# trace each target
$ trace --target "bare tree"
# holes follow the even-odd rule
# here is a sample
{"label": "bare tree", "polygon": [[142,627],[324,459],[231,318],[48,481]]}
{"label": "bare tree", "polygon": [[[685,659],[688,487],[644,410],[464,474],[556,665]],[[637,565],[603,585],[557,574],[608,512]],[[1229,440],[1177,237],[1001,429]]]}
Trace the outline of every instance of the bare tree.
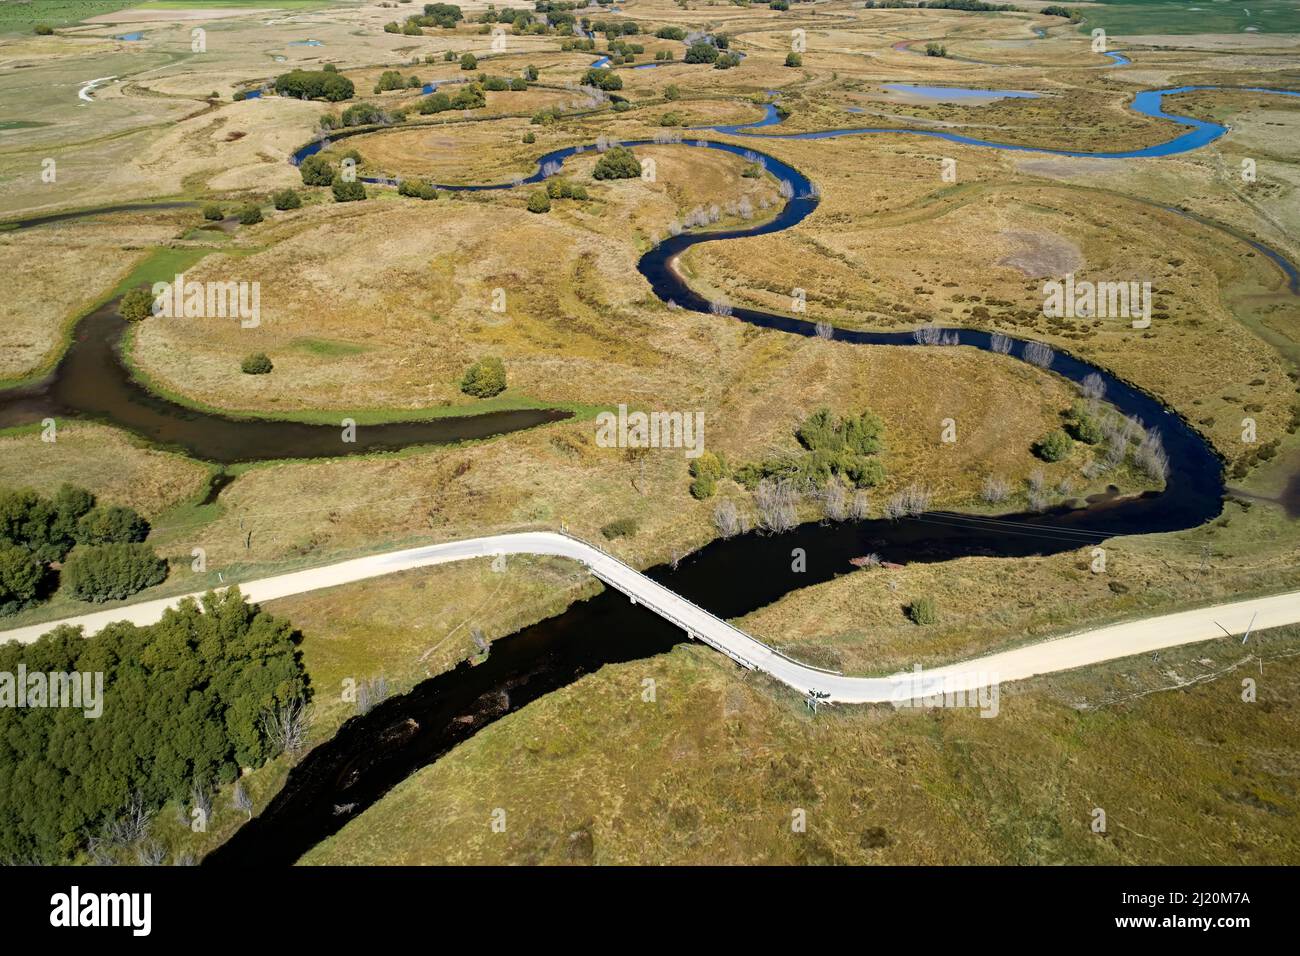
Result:
{"label": "bare tree", "polygon": [[482,656],[487,654],[490,646],[480,627],[475,626],[471,628],[470,637],[475,649],[476,656]]}
{"label": "bare tree", "polygon": [[896,520],[903,517],[919,515],[929,510],[932,498],[932,492],[927,488],[913,484],[890,497],[886,502],[883,511],[884,516],[892,520]]}
{"label": "bare tree", "polygon": [[912,334],[914,340],[917,344],[928,345],[936,345],[941,344],[942,335],[939,329],[932,324],[928,323],[914,330]]}
{"label": "bare tree", "polygon": [[797,509],[800,496],[792,480],[764,478],[754,492],[754,499],[759,513],[761,527],[774,532],[782,532],[793,528],[797,522]]}
{"label": "bare tree", "polygon": [[850,506],[850,516],[852,520],[857,521],[866,520],[869,516],[869,497],[866,491],[862,490],[857,490],[854,494]]}
{"label": "bare tree", "polygon": [[1027,479],[1031,493],[1038,494],[1042,492],[1045,486],[1045,477],[1042,469],[1037,469],[1029,475]]}
{"label": "bare tree", "polygon": [[818,494],[826,518],[831,521],[838,522],[844,521],[849,516],[849,495],[848,490],[842,481],[837,477],[833,477],[828,481]]}
{"label": "bare tree", "polygon": [[710,313],[721,316],[731,316],[733,311],[732,305],[724,297],[710,302]]}
{"label": "bare tree", "polygon": [[818,320],[815,325],[815,334],[818,338],[830,340],[833,336],[833,326],[828,322],[824,320]]}
{"label": "bare tree", "polygon": [[995,332],[991,334],[990,343],[991,350],[997,353],[1005,355],[1010,353],[1013,344],[1011,338],[1000,332]]}
{"label": "bare tree", "polygon": [[1160,430],[1152,428],[1143,438],[1134,451],[1133,455],[1135,463],[1152,478],[1161,481],[1167,480],[1169,472],[1169,458],[1163,446]]}
{"label": "bare tree", "polygon": [[1007,481],[1001,476],[990,475],[985,478],[981,493],[984,500],[989,503],[995,504],[1003,502],[1009,497],[1010,491]]}
{"label": "bare tree", "polygon": [[140,866],[160,866],[166,858],[165,848],[155,840],[147,839],[136,849],[136,857]]}
{"label": "bare tree", "polygon": [[1106,390],[1106,385],[1100,374],[1095,372],[1087,374],[1080,384],[1080,390],[1084,397],[1094,402],[1098,401],[1104,397]]}
{"label": "bare tree", "polygon": [[244,786],[242,781],[236,781],[232,795],[232,805],[237,809],[246,814],[250,820],[252,815],[253,803]]}
{"label": "bare tree", "polygon": [[358,688],[356,706],[359,714],[366,714],[388,697],[389,693],[389,687],[385,676],[381,674],[377,677],[362,681]]}
{"label": "bare tree", "polygon": [[299,754],[305,746],[311,721],[310,711],[306,702],[299,697],[263,712],[261,719],[262,731],[277,753],[286,753],[293,757]]}
{"label": "bare tree", "polygon": [[735,502],[729,499],[721,499],[715,505],[713,517],[715,526],[723,538],[730,538],[742,532],[743,528],[742,519]]}
{"label": "bare tree", "polygon": [[1053,363],[1055,355],[1051,347],[1039,342],[1030,342],[1025,345],[1024,352],[1024,357],[1026,361],[1045,370],[1050,368]]}

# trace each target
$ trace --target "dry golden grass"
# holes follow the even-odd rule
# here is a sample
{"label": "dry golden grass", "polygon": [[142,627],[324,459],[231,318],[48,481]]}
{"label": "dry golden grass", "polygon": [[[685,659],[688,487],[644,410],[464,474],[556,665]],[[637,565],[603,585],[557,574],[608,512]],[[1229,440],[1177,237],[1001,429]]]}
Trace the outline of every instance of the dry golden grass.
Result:
{"label": "dry golden grass", "polygon": [[[1242,704],[1240,679],[1257,666],[1230,642],[1213,642],[1162,655],[1162,662],[1126,661],[1003,689],[998,718],[982,719],[976,709],[915,712],[876,708],[825,708],[814,718],[792,698],[696,644],[644,661],[608,666],[492,724],[432,766],[421,769],[303,858],[303,864],[1051,864],[1293,864],[1300,856],[1291,798],[1298,679],[1295,630],[1262,636],[1268,682],[1257,704]],[[1184,690],[1137,696],[1215,672],[1220,676]],[[1091,832],[1093,807],[1107,810],[1107,833]],[[806,833],[791,830],[794,811],[805,811]],[[641,697],[645,678],[656,681],[656,701]],[[491,828],[496,809],[505,809],[505,833]]]}
{"label": "dry golden grass", "polygon": [[207,484],[207,468],[185,457],[144,447],[118,430],[101,425],[71,421],[59,421],[54,443],[43,442],[38,432],[0,436],[0,485],[7,487],[31,487],[48,496],[66,482],[91,490],[103,503],[128,506],[153,519],[171,507],[197,496]]}

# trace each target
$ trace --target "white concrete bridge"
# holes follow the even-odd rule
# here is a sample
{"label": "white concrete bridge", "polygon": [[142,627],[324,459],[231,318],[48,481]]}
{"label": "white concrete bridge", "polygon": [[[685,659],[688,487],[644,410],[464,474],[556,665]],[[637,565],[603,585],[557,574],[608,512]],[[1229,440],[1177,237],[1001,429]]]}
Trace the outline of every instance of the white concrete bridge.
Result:
{"label": "white concrete bridge", "polygon": [[[852,677],[822,670],[793,660],[658,583],[602,549],[565,534],[543,531],[497,535],[387,552],[238,584],[242,594],[251,602],[262,603],[305,592],[347,584],[408,570],[469,559],[515,554],[558,556],[581,562],[600,580],[747,668],[761,671],[804,695],[814,695],[823,700],[850,703],[883,703],[911,699],[919,693],[974,691],[991,683],[1004,683],[1180,645],[1243,634],[1252,626],[1257,630],[1300,622],[1300,591],[1114,624],[924,672],[921,682],[911,672],[883,677]],[[0,632],[0,641],[31,642],[60,623],[80,626],[89,637],[113,621],[127,621],[142,626],[158,622],[166,609],[175,607],[186,597],[200,598],[201,593],[154,600]]]}

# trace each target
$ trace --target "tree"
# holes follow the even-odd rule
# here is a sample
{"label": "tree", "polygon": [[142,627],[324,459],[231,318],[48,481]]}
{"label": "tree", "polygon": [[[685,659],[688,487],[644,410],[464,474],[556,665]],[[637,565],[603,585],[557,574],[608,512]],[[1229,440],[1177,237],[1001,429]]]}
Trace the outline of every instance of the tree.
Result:
{"label": "tree", "polygon": [[468,368],[460,383],[461,392],[475,397],[486,398],[494,397],[506,389],[507,383],[505,366],[501,359],[496,357],[486,357],[476,362]]}
{"label": "tree", "polygon": [[355,92],[354,84],[345,77],[335,72],[294,70],[276,77],[274,87],[277,95],[305,99],[324,99],[334,103],[352,98]]}
{"label": "tree", "polygon": [[142,543],[113,543],[78,547],[69,556],[63,567],[61,577],[63,585],[78,599],[98,603],[111,600],[120,600],[164,580],[167,574],[167,562],[154,553],[153,549]]}
{"label": "tree", "polygon": [[527,206],[528,211],[539,214],[549,212],[551,208],[550,198],[546,191],[538,191],[531,194],[528,201]]}
{"label": "tree", "polygon": [[283,211],[297,209],[301,207],[301,200],[296,191],[289,189],[285,189],[274,194],[273,199],[274,207],[278,210]]}
{"label": "tree", "polygon": [[355,180],[349,181],[345,180],[342,175],[338,174],[333,179],[331,184],[334,197],[336,202],[345,202],[365,200],[367,196],[364,186],[361,182]]}
{"label": "tree", "polygon": [[327,160],[318,154],[314,154],[303,159],[299,166],[300,174],[304,184],[310,186],[328,186],[332,184],[335,174],[335,170]]}
{"label": "tree", "polygon": [[714,63],[720,54],[718,48],[712,44],[704,41],[699,41],[690,45],[684,57],[684,63]]}
{"label": "tree", "polygon": [[460,68],[465,71],[477,70],[477,59],[472,53],[466,52],[460,57]]}
{"label": "tree", "polygon": [[1073,441],[1065,431],[1057,429],[1051,432],[1034,445],[1034,452],[1045,461],[1054,462],[1062,460],[1068,456],[1073,449]]}
{"label": "tree", "polygon": [[28,606],[37,599],[46,574],[45,565],[27,549],[11,544],[0,544],[0,615],[12,614]]}
{"label": "tree", "polygon": [[946,46],[936,42],[930,42],[926,44],[925,51],[926,55],[932,57],[946,57],[947,53]]}
{"label": "tree", "polygon": [[447,94],[440,92],[436,92],[421,100],[418,109],[422,115],[434,114],[452,109],[451,99]]}
{"label": "tree", "polygon": [[140,542],[145,540],[150,530],[149,522],[130,507],[114,506],[94,508],[83,515],[77,523],[75,537],[77,543],[89,545]]}
{"label": "tree", "polygon": [[582,85],[594,87],[606,91],[614,91],[623,89],[623,80],[615,71],[605,68],[592,68],[587,70],[582,79]]}
{"label": "tree", "polygon": [[136,287],[124,294],[119,304],[119,313],[123,319],[129,322],[138,322],[153,314],[154,298],[149,288],[144,287]]}
{"label": "tree", "polygon": [[239,222],[243,225],[251,225],[263,222],[263,216],[259,205],[250,201],[242,207],[239,216]]}
{"label": "tree", "polygon": [[0,708],[0,820],[0,859],[39,859],[53,863],[71,862],[94,842],[94,859],[120,863],[125,845],[145,837],[152,818],[168,799],[192,800],[192,794],[237,781],[242,767],[260,767],[274,752],[259,723],[259,715],[292,700],[307,699],[310,689],[297,646],[300,638],[289,623],[244,602],[236,587],[221,595],[207,594],[199,603],[188,599],[153,625],[141,628],[125,622],[111,623],[90,641],[68,626],[54,628],[35,643],[0,645],[0,672],[16,673],[21,664],[30,672],[100,673],[110,701],[95,720],[76,708]]}
{"label": "tree", "polygon": [[641,175],[641,168],[640,163],[630,149],[622,146],[615,146],[606,151],[597,162],[593,171],[593,178],[599,180],[637,178]]}
{"label": "tree", "polygon": [[261,352],[248,355],[241,361],[241,371],[245,374],[255,375],[268,374],[273,370],[273,363],[266,354]]}

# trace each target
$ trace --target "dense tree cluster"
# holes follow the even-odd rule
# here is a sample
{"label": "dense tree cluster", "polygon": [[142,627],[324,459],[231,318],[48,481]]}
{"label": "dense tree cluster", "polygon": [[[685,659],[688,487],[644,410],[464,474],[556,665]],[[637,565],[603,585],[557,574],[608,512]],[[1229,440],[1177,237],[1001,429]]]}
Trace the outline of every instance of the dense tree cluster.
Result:
{"label": "dense tree cluster", "polygon": [[355,89],[352,82],[336,72],[295,70],[275,78],[275,90],[278,95],[306,99],[323,99],[333,102],[337,102],[349,99],[354,95]]}
{"label": "dense tree cluster", "polygon": [[[110,559],[95,549],[112,545],[136,545],[147,537],[150,527],[147,521],[132,509],[120,506],[97,506],[94,496],[84,488],[65,484],[50,499],[31,489],[0,490],[0,614],[14,613],[43,597],[50,578],[49,564],[66,560],[64,584],[68,584],[67,569],[76,562],[87,568]],[[145,545],[137,545],[152,555]],[[73,594],[83,595],[74,587]]]}
{"label": "dense tree cluster", "polygon": [[582,79],[582,85],[594,87],[606,91],[622,90],[623,86],[623,80],[615,71],[605,68],[592,68],[587,70]]}
{"label": "dense tree cluster", "polygon": [[0,706],[0,820],[0,859],[52,863],[73,861],[89,842],[121,830],[111,826],[124,807],[136,800],[145,818],[170,798],[185,798],[237,779],[241,767],[257,767],[275,755],[275,740],[262,716],[280,706],[309,697],[308,681],[296,646],[300,638],[287,622],[245,604],[237,588],[220,595],[207,594],[201,608],[191,600],[166,614],[158,624],[142,628],[123,622],[111,624],[92,639],[83,638],[78,629],[60,626],[29,646],[12,642],[0,647],[0,672],[15,674],[22,664],[28,674],[102,674],[102,713],[89,719],[84,709]]}

